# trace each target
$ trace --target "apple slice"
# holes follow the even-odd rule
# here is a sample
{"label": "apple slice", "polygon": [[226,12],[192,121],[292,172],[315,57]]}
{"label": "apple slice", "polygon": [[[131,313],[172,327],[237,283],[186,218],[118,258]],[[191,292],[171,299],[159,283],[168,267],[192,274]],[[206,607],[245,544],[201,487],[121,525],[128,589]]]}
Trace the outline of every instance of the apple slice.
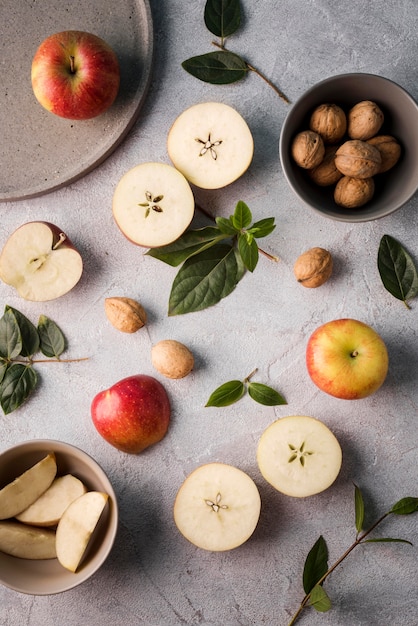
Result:
{"label": "apple slice", "polygon": [[91,491],[82,495],[71,503],[64,512],[58,524],[56,532],[56,547],[57,557],[62,566],[74,573],[78,568],[89,543],[90,539],[104,509],[108,500],[108,494],[96,491]]}
{"label": "apple slice", "polygon": [[42,495],[49,487],[56,476],[57,468],[56,461],[54,452],[49,454],[0,490],[0,520],[14,517],[26,509]]}
{"label": "apple slice", "polygon": [[17,520],[31,525],[47,527],[56,525],[69,504],[87,491],[86,486],[77,478],[70,474],[56,478],[51,485],[36,501],[21,513],[15,516]]}
{"label": "apple slice", "polygon": [[254,481],[243,471],[233,466],[221,463],[210,463],[201,466],[194,470],[186,479],[178,491],[174,506],[174,519],[178,529],[186,539],[200,548],[210,551],[223,551],[235,548],[247,541],[254,531],[259,520],[261,505],[260,495]]}
{"label": "apple slice", "polygon": [[223,103],[213,102],[206,102],[194,105],[184,111],[174,122],[169,132],[167,140],[167,148],[169,156],[173,164],[192,184],[205,189],[216,189],[221,188],[235,181],[247,170],[253,158],[254,144],[250,129],[240,113],[230,106]]}
{"label": "apple slice", "polygon": [[116,223],[122,232],[132,243],[149,248],[166,245],[173,242],[180,237],[189,225],[194,215],[194,197],[189,184],[183,175],[170,165],[152,162],[139,164],[127,172],[121,179],[116,187],[113,198],[113,213]]}
{"label": "apple slice", "polygon": [[55,535],[55,530],[38,528],[15,521],[8,520],[0,522],[0,551],[15,557],[35,560],[56,558]]}
{"label": "apple slice", "polygon": [[26,300],[41,302],[58,298],[72,289],[80,279],[83,268],[83,264],[81,256],[68,238],[57,226],[46,222],[28,222],[14,231],[6,242],[0,255],[0,278],[7,284],[15,287],[19,295]]}
{"label": "apple slice", "polygon": [[263,433],[259,441],[257,452],[257,459],[260,471],[265,479],[277,490],[287,495],[295,497],[304,497],[316,494],[326,489],[334,482],[338,475],[342,464],[342,452],[338,440],[325,424],[315,418],[304,416],[288,416],[273,422]]}

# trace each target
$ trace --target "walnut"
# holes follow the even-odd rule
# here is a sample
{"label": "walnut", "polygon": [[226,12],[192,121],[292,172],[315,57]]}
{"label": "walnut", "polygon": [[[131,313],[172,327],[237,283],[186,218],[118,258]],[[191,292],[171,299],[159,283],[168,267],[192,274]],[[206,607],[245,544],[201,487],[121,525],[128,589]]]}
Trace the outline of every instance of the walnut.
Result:
{"label": "walnut", "polygon": [[334,192],[334,200],[339,205],[346,208],[357,208],[362,206],[368,202],[373,196],[375,187],[373,178],[362,179],[345,176],[337,182]]}
{"label": "walnut", "polygon": [[333,260],[331,254],[326,250],[320,247],[315,247],[301,254],[296,261],[293,268],[296,279],[305,287],[310,288],[315,288],[320,286],[326,282],[331,276],[333,267]]}
{"label": "walnut", "polygon": [[401,147],[397,140],[393,137],[388,135],[378,135],[366,141],[370,144],[378,148],[381,155],[381,165],[378,173],[384,173],[393,167],[399,159],[401,154]]}
{"label": "walnut", "polygon": [[381,165],[381,156],[379,150],[374,146],[364,141],[358,140],[348,140],[338,148],[335,158],[335,165],[344,175],[356,178],[369,178],[378,173]]}
{"label": "walnut", "polygon": [[372,137],[378,133],[384,121],[384,115],[383,113],[376,103],[366,100],[356,104],[356,105],[349,110],[347,117],[347,133],[351,139],[355,139],[366,140]]}
{"label": "walnut", "polygon": [[325,144],[331,144],[336,143],[342,139],[346,131],[347,123],[345,112],[337,104],[320,104],[313,112],[310,118],[310,129],[321,136]]}
{"label": "walnut", "polygon": [[192,370],[194,366],[194,357],[191,351],[183,344],[178,341],[169,339],[160,341],[153,346],[151,352],[152,364],[161,374],[170,379],[179,379],[188,375]]}
{"label": "walnut", "polygon": [[134,333],[146,324],[147,318],[146,313],[141,304],[131,298],[121,297],[111,297],[105,299],[105,312],[108,319],[113,326],[122,332],[129,333]]}
{"label": "walnut", "polygon": [[329,186],[335,184],[343,175],[337,168],[335,164],[335,154],[339,146],[326,146],[324,158],[320,164],[308,172],[309,176],[313,182],[320,186]]}
{"label": "walnut", "polygon": [[291,153],[296,163],[301,167],[305,169],[310,169],[318,165],[323,159],[325,151],[325,147],[322,139],[319,134],[309,130],[298,132],[293,141],[291,148]]}

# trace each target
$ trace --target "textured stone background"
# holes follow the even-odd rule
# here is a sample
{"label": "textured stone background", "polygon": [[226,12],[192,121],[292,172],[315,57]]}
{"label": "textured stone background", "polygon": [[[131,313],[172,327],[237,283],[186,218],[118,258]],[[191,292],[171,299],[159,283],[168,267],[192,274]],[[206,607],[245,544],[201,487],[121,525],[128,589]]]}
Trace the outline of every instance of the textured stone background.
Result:
{"label": "textured stone background", "polygon": [[[78,287],[62,299],[41,305],[21,301],[8,286],[0,285],[0,302],[14,306],[33,319],[45,312],[63,328],[69,343],[68,357],[89,356],[87,363],[38,367],[42,383],[28,403],[14,414],[0,419],[0,449],[31,438],[54,438],[73,443],[91,454],[107,472],[119,497],[120,528],[113,552],[99,572],[82,586],[58,596],[30,597],[0,588],[0,623],[5,626],[82,626],[144,625],[285,626],[303,596],[301,581],[304,558],[321,532],[325,536],[332,563],[354,539],[353,481],[363,489],[370,522],[405,495],[417,495],[417,415],[418,327],[416,302],[409,311],[382,288],[376,265],[378,244],[383,233],[400,239],[417,261],[418,200],[416,196],[396,214],[379,221],[361,224],[335,223],[311,212],[289,190],[278,159],[278,138],[288,107],[253,74],[235,86],[210,86],[191,77],[179,66],[185,58],[211,50],[211,37],[203,22],[204,1],[151,0],[155,37],[155,62],[152,83],[140,119],[121,147],[96,170],[62,190],[38,198],[1,205],[0,242],[19,225],[34,218],[55,222],[72,237],[83,254],[86,269]],[[122,237],[112,220],[111,201],[114,187],[125,171],[141,161],[169,162],[165,144],[170,124],[187,106],[205,100],[219,100],[236,107],[247,120],[255,139],[254,163],[244,177],[223,191],[196,192],[196,201],[218,215],[230,215],[238,199],[247,202],[256,218],[275,216],[277,229],[262,245],[282,259],[277,265],[262,257],[255,272],[245,277],[233,294],[212,309],[180,317],[167,318],[168,297],[175,270],[146,256]],[[334,0],[243,0],[244,25],[228,44],[277,83],[293,102],[316,82],[334,74],[359,71],[375,73],[394,80],[418,99],[417,3],[413,0],[363,2]],[[88,415],[93,395],[130,373],[155,373],[150,362],[150,345],[163,338],[175,338],[187,344],[196,355],[196,371],[181,381],[164,381],[173,405],[172,427],[164,441],[136,458],[116,451],[97,436]],[[374,544],[358,548],[326,582],[334,607],[327,615],[308,610],[299,623],[311,626],[412,626],[417,624],[417,548],[399,544]],[[263,504],[259,526],[250,541],[235,551],[213,555],[195,548],[178,534],[172,518],[172,505],[178,487],[192,468],[209,461],[232,463],[249,473],[259,486]],[[298,500],[282,496],[267,485],[258,470],[254,456],[259,435],[275,418],[298,413],[316,416],[330,426],[342,444],[344,459],[341,475],[329,490],[312,498]],[[385,385],[371,398],[355,402],[339,401],[319,392],[309,380],[304,361],[307,337],[319,324],[338,317],[356,317],[375,327],[387,343],[392,364]],[[222,381],[245,377],[255,366],[259,368],[257,380],[274,386],[285,395],[289,405],[275,408],[260,407],[247,397],[228,409],[204,409],[208,396]],[[306,290],[295,283],[292,268],[295,258],[314,244],[328,248],[336,258],[333,278],[319,290]],[[132,337],[117,333],[104,318],[103,299],[113,294],[138,298],[149,312],[149,325]],[[404,537],[418,543],[416,517],[389,519],[378,534]]]}

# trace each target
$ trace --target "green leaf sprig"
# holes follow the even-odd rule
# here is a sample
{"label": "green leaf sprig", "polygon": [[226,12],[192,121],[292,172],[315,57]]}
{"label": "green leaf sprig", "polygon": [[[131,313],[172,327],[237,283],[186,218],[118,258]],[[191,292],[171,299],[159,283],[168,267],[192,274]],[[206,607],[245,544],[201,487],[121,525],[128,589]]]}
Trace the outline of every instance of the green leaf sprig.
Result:
{"label": "green leaf sprig", "polygon": [[0,319],[0,405],[5,415],[9,414],[21,406],[27,399],[36,386],[38,379],[37,374],[33,367],[34,364],[48,361],[41,359],[34,360],[34,355],[39,352],[48,358],[49,362],[54,361],[67,362],[85,360],[81,359],[61,360],[60,355],[65,351],[65,339],[61,330],[54,322],[44,315],[40,316],[37,327],[23,314],[6,304],[3,316]]}
{"label": "green leaf sprig", "polygon": [[356,538],[354,542],[332,566],[328,567],[328,550],[325,540],[321,534],[309,552],[305,562],[303,574],[303,588],[306,594],[297,610],[287,626],[292,626],[296,623],[302,612],[306,607],[311,606],[319,612],[327,612],[331,607],[331,601],[322,585],[328,577],[358,545],[365,543],[392,542],[398,542],[412,545],[410,541],[403,539],[388,537],[368,538],[371,532],[390,515],[406,515],[418,512],[418,497],[407,497],[400,500],[388,511],[384,514],[366,530],[362,533],[365,511],[364,501],[361,491],[358,486],[354,485],[355,491],[354,499],[355,505],[355,516]]}
{"label": "green leaf sprig", "polygon": [[241,24],[241,7],[240,0],[207,0],[204,11],[204,21],[207,29],[220,40],[211,43],[220,49],[214,52],[192,57],[183,62],[182,66],[185,70],[196,78],[205,82],[218,85],[234,83],[244,78],[250,71],[256,74],[274,90],[284,102],[291,103],[286,95],[262,73],[240,56],[226,49],[225,44],[225,39],[236,32]]}
{"label": "green leaf sprig", "polygon": [[283,396],[274,389],[267,385],[255,382],[251,382],[251,379],[258,369],[254,369],[243,381],[237,380],[228,381],[220,386],[212,392],[205,406],[208,407],[224,407],[232,405],[242,398],[247,390],[250,397],[257,403],[267,406],[273,406],[282,405],[287,403]]}
{"label": "green leaf sprig", "polygon": [[[216,225],[187,231],[181,237],[171,244],[150,250],[145,253],[174,267],[183,264],[174,280],[169,298],[168,316],[198,311],[214,305],[231,293],[247,271],[253,272],[257,266],[260,250],[256,240],[270,234],[275,229],[274,218],[265,218],[252,224],[252,214],[249,208],[243,201],[238,201],[233,214],[228,218],[219,217],[215,218]],[[278,259],[265,253],[272,259]]]}
{"label": "green leaf sprig", "polygon": [[414,263],[410,255],[396,239],[389,235],[384,235],[381,239],[378,251],[378,268],[382,282],[387,291],[396,298],[404,302],[406,307],[410,308],[408,301],[418,295],[418,273]]}

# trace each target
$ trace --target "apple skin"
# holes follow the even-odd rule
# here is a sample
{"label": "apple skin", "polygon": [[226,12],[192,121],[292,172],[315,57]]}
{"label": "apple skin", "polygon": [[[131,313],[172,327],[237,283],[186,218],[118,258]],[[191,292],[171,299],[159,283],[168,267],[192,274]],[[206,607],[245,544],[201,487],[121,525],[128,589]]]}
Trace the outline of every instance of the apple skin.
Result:
{"label": "apple skin", "polygon": [[336,398],[352,400],[365,398],[378,390],[386,378],[389,362],[387,349],[384,342],[374,329],[362,322],[354,319],[346,318],[328,322],[317,328],[309,338],[306,350],[306,362],[309,375],[318,388]]}
{"label": "apple skin", "polygon": [[40,44],[32,60],[31,75],[32,88],[38,102],[47,110],[61,117],[76,120],[84,120],[96,117],[108,109],[114,101],[118,93],[120,84],[120,68],[116,54],[106,42],[94,34],[75,30],[69,30],[51,35]]}
{"label": "apple skin", "polygon": [[171,411],[169,399],[164,387],[159,381],[149,375],[134,375],[121,380],[108,389],[100,392],[94,398],[91,405],[91,415],[93,423],[100,435],[110,444],[121,451],[133,454],[138,454],[148,447],[160,441],[165,435],[168,429]]}

